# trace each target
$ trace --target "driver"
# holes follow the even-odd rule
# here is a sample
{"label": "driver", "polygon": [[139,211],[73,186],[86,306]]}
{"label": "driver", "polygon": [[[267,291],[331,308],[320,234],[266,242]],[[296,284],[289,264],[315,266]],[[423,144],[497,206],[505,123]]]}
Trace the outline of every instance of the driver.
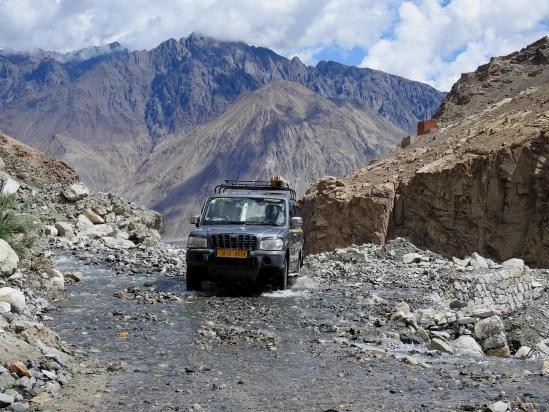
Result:
{"label": "driver", "polygon": [[283,223],[284,219],[283,210],[281,206],[282,205],[271,204],[266,207],[266,211],[265,215],[266,219],[266,222],[271,225],[280,225]]}

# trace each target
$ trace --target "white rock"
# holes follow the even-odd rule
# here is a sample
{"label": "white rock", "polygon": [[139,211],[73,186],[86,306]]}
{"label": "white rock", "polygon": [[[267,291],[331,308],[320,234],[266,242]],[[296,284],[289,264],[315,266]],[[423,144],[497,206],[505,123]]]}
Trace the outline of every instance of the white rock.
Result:
{"label": "white rock", "polygon": [[499,316],[494,316],[487,318],[480,321],[475,324],[474,329],[475,336],[479,339],[485,339],[503,332],[505,330],[503,322]]}
{"label": "white rock", "polygon": [[52,284],[57,290],[62,291],[64,290],[64,277],[62,276],[57,276],[50,279]]}
{"label": "white rock", "polygon": [[13,311],[18,313],[22,313],[26,308],[26,301],[23,293],[19,290],[9,287],[0,288],[0,302],[6,302],[10,304]]}
{"label": "white rock", "polygon": [[490,265],[488,261],[477,253],[476,252],[471,255],[471,258],[470,262],[472,266],[476,269],[484,269],[482,268],[488,269]]}
{"label": "white rock", "polygon": [[57,228],[53,227],[55,226],[46,225],[45,227],[44,225],[44,232],[47,236],[51,236],[55,237],[59,235]]}
{"label": "white rock", "polygon": [[510,404],[502,401],[498,401],[494,403],[489,405],[488,406],[488,410],[491,412],[505,412],[509,410],[510,410]]}
{"label": "white rock", "polygon": [[527,359],[529,354],[531,350],[531,348],[526,346],[521,346],[517,351],[514,356],[516,359],[520,359],[522,360]]}
{"label": "white rock", "polygon": [[0,238],[0,275],[5,276],[11,276],[17,267],[19,260],[18,256],[8,243],[4,240]]}
{"label": "white rock", "polygon": [[0,171],[0,195],[9,195],[17,193],[20,187],[20,184],[16,181],[8,174],[2,171]]}
{"label": "white rock", "polygon": [[80,214],[77,219],[77,223],[76,225],[79,230],[85,230],[86,228],[94,226],[93,221],[92,223],[90,219],[83,214]]}
{"label": "white rock", "polygon": [[433,350],[437,350],[443,352],[449,353],[450,354],[454,354],[454,350],[452,346],[450,344],[439,338],[434,338],[430,341],[432,342],[429,344],[429,349]]}
{"label": "white rock", "polygon": [[7,313],[11,312],[11,304],[7,302],[2,301],[1,303],[0,301],[0,313]]}
{"label": "white rock", "polygon": [[81,183],[75,183],[66,188],[63,192],[63,196],[70,202],[75,202],[84,198],[89,195],[89,190],[86,186]]}
{"label": "white rock", "polygon": [[102,224],[100,225],[93,225],[81,231],[80,235],[85,236],[96,237],[103,237],[113,235],[114,231],[113,227],[108,224]]}
{"label": "white rock", "polygon": [[135,247],[135,244],[129,240],[124,239],[120,238],[107,237],[103,237],[102,239],[106,246],[112,249],[127,249]]}
{"label": "white rock", "polygon": [[505,268],[517,268],[521,269],[521,271],[525,269],[525,265],[523,259],[513,258],[502,263],[502,267]]}
{"label": "white rock", "polygon": [[450,343],[454,349],[456,354],[460,354],[470,356],[477,358],[484,357],[485,355],[480,345],[475,339],[470,336],[462,335],[455,340]]}
{"label": "white rock", "polygon": [[403,263],[407,264],[416,263],[420,262],[422,257],[420,254],[416,253],[410,253],[403,255],[402,259]]}

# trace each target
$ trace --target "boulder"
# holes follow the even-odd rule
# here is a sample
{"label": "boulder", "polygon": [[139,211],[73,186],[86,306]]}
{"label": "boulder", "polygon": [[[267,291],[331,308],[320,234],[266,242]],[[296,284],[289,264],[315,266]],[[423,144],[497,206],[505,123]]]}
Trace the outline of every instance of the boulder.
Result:
{"label": "boulder", "polygon": [[6,368],[11,372],[14,373],[19,377],[26,377],[31,378],[31,375],[28,369],[24,363],[20,362],[10,362],[6,364]]}
{"label": "boulder", "polygon": [[527,359],[532,349],[530,347],[526,346],[521,346],[517,351],[514,356],[516,359],[520,359],[523,360]]}
{"label": "boulder", "polygon": [[476,339],[485,339],[505,331],[503,322],[499,316],[491,316],[476,323],[474,327],[474,331]]}
{"label": "boulder", "polygon": [[520,269],[521,273],[525,268],[524,260],[516,258],[512,258],[502,263],[502,267],[507,269],[512,268],[516,268]]}
{"label": "boulder", "polygon": [[74,183],[63,190],[63,197],[70,202],[76,202],[88,196],[90,192],[88,188],[84,184],[80,183]]}
{"label": "boulder", "polygon": [[81,281],[83,277],[81,272],[66,272],[64,275],[65,278],[70,279],[76,282],[80,282]]}
{"label": "boulder", "polygon": [[0,313],[7,313],[11,312],[11,304],[7,302],[2,302],[4,301],[0,302]]}
{"label": "boulder", "polygon": [[76,225],[77,229],[81,231],[93,226],[95,225],[83,214],[78,215],[78,216]]}
{"label": "boulder", "polygon": [[16,289],[9,287],[2,287],[0,290],[0,301],[10,303],[12,310],[18,313],[22,313],[26,308],[26,301],[24,296],[22,292]]}
{"label": "boulder", "polygon": [[89,220],[91,222],[94,224],[104,224],[105,222],[103,218],[98,214],[93,211],[92,209],[88,208],[86,208],[83,213]]}
{"label": "boulder", "polygon": [[54,225],[57,230],[60,237],[61,236],[65,237],[69,239],[73,238],[75,235],[75,231],[72,225],[66,222],[58,222]]}
{"label": "boulder", "polygon": [[470,264],[473,268],[478,269],[488,269],[489,267],[489,263],[486,259],[475,252],[471,255]]}
{"label": "boulder", "polygon": [[456,354],[471,356],[471,357],[478,358],[484,357],[485,355],[481,347],[478,343],[473,337],[465,335],[461,335],[455,340],[451,342],[451,344]]}
{"label": "boulder", "polygon": [[0,393],[0,408],[4,408],[9,406],[13,404],[15,401],[14,397],[5,393]]}
{"label": "boulder", "polygon": [[17,193],[20,187],[20,184],[16,181],[8,174],[2,171],[0,171],[0,195],[9,195]]}
{"label": "boulder", "polygon": [[402,259],[403,263],[407,264],[418,263],[420,262],[422,257],[420,254],[416,253],[408,253],[404,255],[403,255]]}
{"label": "boulder", "polygon": [[149,210],[142,212],[141,220],[144,225],[149,228],[152,229],[160,230],[161,226],[161,216],[158,212]]}
{"label": "boulder", "polygon": [[543,376],[549,376],[549,359],[545,359],[547,360],[543,360],[540,371],[540,374]]}
{"label": "boulder", "polygon": [[488,411],[493,412],[505,412],[510,410],[510,404],[502,401],[498,401],[496,402],[491,404],[487,406]]}
{"label": "boulder", "polygon": [[136,246],[132,241],[121,238],[105,237],[102,238],[102,239],[106,246],[112,249],[127,249],[132,248]]}
{"label": "boulder", "polygon": [[4,240],[0,238],[0,276],[9,276],[13,274],[17,267],[19,260],[18,256],[8,243]]}
{"label": "boulder", "polygon": [[111,226],[108,224],[102,224],[98,225],[92,225],[81,231],[80,235],[84,236],[88,236],[97,238],[109,236],[113,234],[115,229]]}
{"label": "boulder", "polygon": [[48,225],[44,226],[44,232],[47,236],[51,236],[55,237],[58,236],[59,233],[56,227]]}
{"label": "boulder", "polygon": [[2,158],[1,156],[0,158],[0,170],[3,170],[5,167],[5,163],[3,159]]}
{"label": "boulder", "polygon": [[447,342],[442,339],[438,338],[433,338],[430,343],[429,345],[429,349],[434,350],[436,350],[450,354],[454,354],[454,350],[452,346]]}

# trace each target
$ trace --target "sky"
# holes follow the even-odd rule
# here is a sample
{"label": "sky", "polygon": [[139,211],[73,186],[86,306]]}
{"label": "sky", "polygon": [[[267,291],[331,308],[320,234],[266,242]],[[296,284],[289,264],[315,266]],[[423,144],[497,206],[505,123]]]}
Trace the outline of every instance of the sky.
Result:
{"label": "sky", "polygon": [[129,49],[150,49],[170,38],[178,39],[195,32],[225,40],[235,40],[269,48],[289,58],[297,56],[306,64],[313,65],[322,60],[334,60],[342,63],[377,69],[427,83],[446,92],[462,73],[472,71],[494,56],[507,54],[549,34],[549,0],[415,0],[411,1],[383,0],[55,0],[0,0],[0,48],[23,51],[41,49],[65,52],[117,41]]}

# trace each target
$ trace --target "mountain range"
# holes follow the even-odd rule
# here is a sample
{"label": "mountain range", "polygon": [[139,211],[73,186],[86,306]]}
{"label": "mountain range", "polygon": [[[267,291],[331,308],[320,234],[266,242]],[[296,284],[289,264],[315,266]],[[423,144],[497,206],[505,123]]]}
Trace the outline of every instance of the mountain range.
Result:
{"label": "mountain range", "polygon": [[0,53],[0,130],[61,159],[76,169],[84,182],[96,189],[118,192],[168,214],[168,219],[178,222],[216,182],[224,178],[265,177],[272,173],[286,174],[304,191],[307,185],[326,174],[342,175],[391,150],[402,137],[414,130],[417,120],[431,117],[445,95],[430,86],[378,71],[322,61],[313,67],[304,65],[298,58],[288,59],[268,49],[237,42],[226,42],[194,34],[178,41],[171,38],[150,51],[129,51],[117,43],[64,54],[55,52]]}

